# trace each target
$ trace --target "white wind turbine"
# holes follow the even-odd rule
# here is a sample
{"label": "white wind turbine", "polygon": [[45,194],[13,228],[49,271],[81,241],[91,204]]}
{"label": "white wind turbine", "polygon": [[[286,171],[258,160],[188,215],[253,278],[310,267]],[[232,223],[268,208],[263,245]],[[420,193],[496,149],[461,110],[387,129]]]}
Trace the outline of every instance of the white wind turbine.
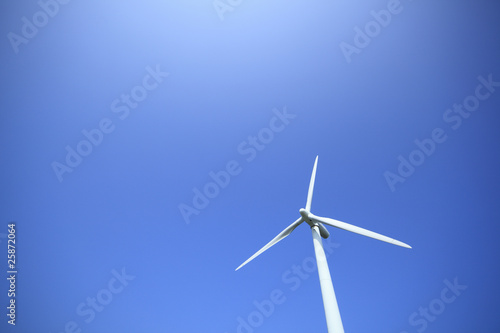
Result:
{"label": "white wind turbine", "polygon": [[236,271],[242,267],[269,248],[274,245],[287,236],[298,226],[304,221],[311,227],[321,289],[327,324],[328,333],[343,333],[344,331],[336,298],[321,238],[329,238],[329,233],[322,223],[366,236],[406,248],[411,248],[411,246],[397,240],[388,237],[347,223],[332,219],[314,215],[310,211],[318,159],[317,155],[314,165],[310,181],[306,205],[306,207],[299,210],[301,217],[286,228],[267,244],[238,267]]}

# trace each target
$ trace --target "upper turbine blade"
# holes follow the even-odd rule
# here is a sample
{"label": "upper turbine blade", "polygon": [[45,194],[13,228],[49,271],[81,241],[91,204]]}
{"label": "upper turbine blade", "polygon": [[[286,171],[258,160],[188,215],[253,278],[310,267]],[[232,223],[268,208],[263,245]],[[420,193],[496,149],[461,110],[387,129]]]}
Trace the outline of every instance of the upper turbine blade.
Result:
{"label": "upper turbine blade", "polygon": [[394,239],[363,228],[358,227],[347,223],[332,219],[323,217],[316,216],[312,214],[309,214],[309,218],[313,221],[319,222],[335,227],[356,233],[369,237],[386,242],[392,244],[407,248],[412,248],[407,244]]}
{"label": "upper turbine blade", "polygon": [[318,158],[320,156],[317,156],[315,160],[315,161],[311,177],[309,186],[307,200],[305,209],[308,211],[312,210],[311,209],[311,205],[313,193],[314,186],[316,173]]}
{"label": "upper turbine blade", "polygon": [[242,267],[269,248],[274,245],[287,236],[299,225],[303,222],[303,220],[301,216],[300,218],[290,225],[280,233],[272,240],[253,255],[238,267],[235,271],[239,270]]}

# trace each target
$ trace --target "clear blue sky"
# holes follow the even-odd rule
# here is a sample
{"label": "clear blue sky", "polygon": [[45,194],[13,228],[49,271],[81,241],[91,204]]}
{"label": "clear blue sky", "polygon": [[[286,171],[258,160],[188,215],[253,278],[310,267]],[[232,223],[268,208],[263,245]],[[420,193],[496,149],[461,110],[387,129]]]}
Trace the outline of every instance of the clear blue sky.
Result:
{"label": "clear blue sky", "polygon": [[[305,205],[308,183],[315,156],[320,155],[312,213],[345,221],[393,237],[413,246],[409,250],[329,227],[328,260],[346,332],[394,333],[437,332],[498,332],[499,267],[500,73],[500,5],[491,1],[302,1],[221,0],[189,1],[77,1],[33,0],[0,4],[2,98],[0,102],[1,150],[0,271],[0,332],[209,332],[220,333],[327,332],[310,231],[307,224],[236,273],[234,269],[293,221]],[[7,223],[17,221],[16,328],[7,323]]]}

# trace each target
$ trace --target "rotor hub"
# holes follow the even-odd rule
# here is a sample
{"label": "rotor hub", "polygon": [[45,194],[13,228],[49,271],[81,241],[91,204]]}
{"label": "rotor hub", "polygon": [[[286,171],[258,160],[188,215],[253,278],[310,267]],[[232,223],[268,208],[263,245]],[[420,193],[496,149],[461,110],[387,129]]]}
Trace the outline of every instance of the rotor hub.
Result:
{"label": "rotor hub", "polygon": [[317,224],[313,223],[309,217],[310,212],[307,210],[303,208],[302,207],[299,211],[304,221],[312,227],[316,225]]}

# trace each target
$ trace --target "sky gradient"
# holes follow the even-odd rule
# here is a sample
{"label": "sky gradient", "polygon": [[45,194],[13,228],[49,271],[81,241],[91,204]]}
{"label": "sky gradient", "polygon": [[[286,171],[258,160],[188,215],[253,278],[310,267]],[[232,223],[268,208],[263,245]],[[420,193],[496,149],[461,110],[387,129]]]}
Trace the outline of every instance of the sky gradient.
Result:
{"label": "sky gradient", "polygon": [[[323,241],[346,333],[498,332],[499,263],[500,77],[500,4],[490,1],[369,0],[355,3],[348,1],[258,1],[254,0],[96,1],[30,0],[0,5],[2,98],[0,118],[1,152],[0,270],[1,332],[211,332],[222,333],[327,332],[311,234],[306,224],[237,272],[233,270],[300,216],[299,209],[304,207],[314,158],[319,155],[312,213],[344,221],[406,242],[414,248],[405,249],[328,226],[331,237]],[[16,223],[16,326],[8,325],[7,235],[10,222]]]}

